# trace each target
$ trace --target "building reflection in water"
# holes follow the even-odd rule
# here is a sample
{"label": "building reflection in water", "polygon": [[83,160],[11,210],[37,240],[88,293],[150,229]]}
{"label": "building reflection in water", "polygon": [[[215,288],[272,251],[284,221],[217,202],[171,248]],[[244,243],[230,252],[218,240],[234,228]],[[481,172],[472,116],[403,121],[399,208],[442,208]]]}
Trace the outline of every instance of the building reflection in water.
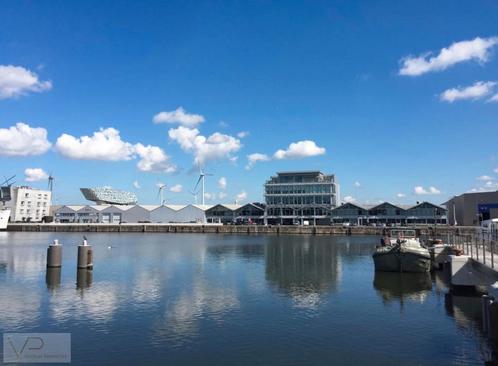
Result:
{"label": "building reflection in water", "polygon": [[61,283],[61,269],[60,267],[58,268],[47,268],[46,271],[46,281],[47,289],[53,291],[59,288]]}
{"label": "building reflection in water", "polygon": [[432,288],[432,281],[429,273],[410,273],[384,272],[376,271],[374,278],[373,285],[385,305],[391,302],[399,302],[402,309],[405,300],[424,302],[430,293]]}
{"label": "building reflection in water", "polygon": [[77,269],[77,273],[76,286],[77,289],[86,289],[90,287],[91,287],[93,280],[93,272],[92,270],[82,269]]}
{"label": "building reflection in water", "polygon": [[454,318],[456,324],[460,331],[468,334],[472,337],[484,339],[486,340],[481,343],[480,351],[486,365],[496,365],[498,362],[498,343],[488,339],[482,328],[482,301],[480,296],[475,296],[461,295],[451,292],[445,293],[445,308],[448,315]]}
{"label": "building reflection in water", "polygon": [[266,271],[266,280],[276,289],[292,298],[296,307],[311,308],[318,306],[324,293],[335,291],[340,280],[341,264],[338,254],[338,248],[336,244],[322,238],[288,236],[290,237],[272,237],[265,249]]}

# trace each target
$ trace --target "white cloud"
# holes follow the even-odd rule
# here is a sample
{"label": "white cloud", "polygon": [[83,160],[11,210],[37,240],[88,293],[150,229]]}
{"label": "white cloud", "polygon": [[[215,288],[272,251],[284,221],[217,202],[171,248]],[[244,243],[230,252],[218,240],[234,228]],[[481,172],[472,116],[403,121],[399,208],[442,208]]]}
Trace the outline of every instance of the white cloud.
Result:
{"label": "white cloud", "polygon": [[133,183],[133,187],[136,189],[140,189],[141,187],[138,181],[134,181]]}
{"label": "white cloud", "polygon": [[102,128],[98,131],[94,132],[93,136],[82,136],[78,138],[71,135],[65,134],[61,135],[57,140],[55,147],[58,152],[65,157],[73,159],[96,160],[105,160],[112,161],[129,160],[133,158],[135,150],[132,144],[121,140],[119,131],[113,128]]}
{"label": "white cloud", "polygon": [[357,181],[355,183],[354,181],[354,186],[357,187],[357,188],[361,186],[361,183]]}
{"label": "white cloud", "polygon": [[300,142],[291,143],[285,151],[281,149],[276,152],[273,157],[278,160],[285,159],[297,159],[309,157],[313,156],[322,155],[326,152],[325,148],[318,147],[314,141],[308,140],[298,141]]}
{"label": "white cloud", "polygon": [[498,102],[498,94],[493,95],[490,99],[489,97],[488,102]]}
{"label": "white cloud", "polygon": [[487,175],[483,175],[478,177],[475,179],[482,181],[490,181],[494,179],[493,177]]}
{"label": "white cloud", "polygon": [[485,187],[488,188],[498,188],[498,182],[488,181],[485,183]]}
{"label": "white cloud", "polygon": [[418,57],[413,57],[409,56],[401,59],[401,68],[399,71],[399,75],[418,76],[430,72],[441,71],[458,63],[467,61],[476,60],[481,63],[487,62],[490,54],[490,49],[498,43],[498,37],[483,38],[477,37],[471,40],[456,42],[452,44],[447,48],[442,48],[437,56],[431,56],[431,52],[423,54]]}
{"label": "white cloud", "polygon": [[224,192],[220,192],[218,193],[218,197],[219,199],[223,199],[228,195]]}
{"label": "white cloud", "polygon": [[249,136],[250,133],[247,131],[240,131],[242,132],[238,132],[237,135],[238,138],[244,138],[248,136]]}
{"label": "white cloud", "polygon": [[399,198],[403,198],[406,197],[406,194],[402,193],[398,193],[396,196]]}
{"label": "white cloud", "polygon": [[39,155],[44,153],[50,149],[51,144],[47,139],[47,130],[43,128],[32,128],[27,124],[19,122],[14,126],[7,128],[0,128],[0,155],[9,156],[20,156]]}
{"label": "white cloud", "polygon": [[207,200],[212,200],[216,198],[216,194],[214,193],[205,192],[204,197]]}
{"label": "white cloud", "polygon": [[181,184],[176,184],[170,188],[170,191],[175,193],[179,193],[182,192],[183,188]]}
{"label": "white cloud", "polygon": [[179,128],[169,129],[169,136],[172,140],[177,142],[184,151],[194,154],[194,163],[199,166],[203,166],[210,161],[233,158],[230,154],[237,152],[242,146],[240,140],[232,136],[231,136],[217,132],[206,138],[206,137],[199,134],[199,130],[195,128],[189,128],[182,126],[177,127]]}
{"label": "white cloud", "polygon": [[25,175],[25,181],[28,182],[34,182],[42,180],[48,179],[48,175],[43,169],[39,168],[27,168],[24,173]]}
{"label": "white cloud", "polygon": [[46,90],[50,90],[52,87],[51,81],[41,81],[36,73],[19,66],[7,65],[0,65],[0,99],[4,99],[13,98],[25,95],[31,92],[42,92]]}
{"label": "white cloud", "polygon": [[152,172],[165,173],[170,174],[176,172],[177,168],[171,161],[170,157],[160,148],[156,146],[149,145],[145,146],[139,143],[134,146],[134,150],[141,159],[137,164],[138,169],[142,171],[148,172]]}
{"label": "white cloud", "polygon": [[183,107],[178,107],[176,110],[167,112],[163,111],[157,114],[153,118],[153,122],[157,124],[162,123],[179,124],[183,126],[190,127],[194,127],[201,123],[205,120],[203,116],[198,114],[191,114],[187,113]]}
{"label": "white cloud", "polygon": [[348,196],[343,197],[343,199],[342,200],[347,203],[355,203],[356,201],[357,200],[353,197],[348,195]]}
{"label": "white cloud", "polygon": [[441,194],[441,191],[438,189],[432,186],[430,186],[428,190],[421,186],[418,186],[414,187],[414,193],[417,195],[436,195]]}
{"label": "white cloud", "polygon": [[218,181],[218,187],[223,190],[225,190],[227,187],[227,181],[226,177],[220,177],[220,179]]}
{"label": "white cloud", "polygon": [[498,182],[495,182],[490,180],[485,182],[484,186],[478,187],[477,188],[475,187],[468,191],[469,192],[486,192],[498,190]]}
{"label": "white cloud", "polygon": [[140,143],[134,145],[121,139],[120,132],[113,128],[102,128],[91,136],[86,136],[76,137],[66,134],[61,135],[57,140],[55,147],[58,152],[67,158],[85,160],[95,160],[118,161],[129,160],[139,158],[137,165],[138,170],[146,172],[171,173],[176,172],[177,168],[171,161],[169,156],[159,147],[150,145],[146,146]]}
{"label": "white cloud", "polygon": [[239,203],[246,200],[247,198],[247,193],[244,191],[242,191],[238,193],[235,197],[236,202]]}
{"label": "white cloud", "polygon": [[259,153],[254,153],[247,156],[248,163],[245,168],[247,170],[248,170],[252,169],[257,162],[262,162],[271,160],[270,159],[270,157],[268,155]]}
{"label": "white cloud", "polygon": [[493,89],[497,84],[497,82],[491,81],[484,82],[482,81],[477,81],[473,85],[465,87],[458,87],[445,90],[440,96],[440,99],[451,103],[458,100],[465,100],[469,99],[474,100],[480,99],[492,93]]}

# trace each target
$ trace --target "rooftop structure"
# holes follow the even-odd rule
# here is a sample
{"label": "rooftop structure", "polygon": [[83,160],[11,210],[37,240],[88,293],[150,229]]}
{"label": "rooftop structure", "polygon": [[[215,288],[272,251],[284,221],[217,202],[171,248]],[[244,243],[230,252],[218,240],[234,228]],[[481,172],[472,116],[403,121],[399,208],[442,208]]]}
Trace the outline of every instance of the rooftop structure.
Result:
{"label": "rooftop structure", "polygon": [[136,196],[134,193],[120,190],[116,190],[109,187],[98,187],[96,188],[80,188],[81,192],[87,200],[93,201],[99,205],[104,204],[129,205],[135,205],[138,201]]}

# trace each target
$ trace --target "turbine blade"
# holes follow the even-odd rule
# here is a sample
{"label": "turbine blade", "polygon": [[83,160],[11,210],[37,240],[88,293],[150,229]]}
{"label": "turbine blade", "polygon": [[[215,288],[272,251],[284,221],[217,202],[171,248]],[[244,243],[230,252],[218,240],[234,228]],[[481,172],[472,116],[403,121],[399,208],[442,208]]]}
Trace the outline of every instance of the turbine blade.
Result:
{"label": "turbine blade", "polygon": [[202,179],[203,175],[200,175],[194,188],[194,192],[196,190],[199,184]]}

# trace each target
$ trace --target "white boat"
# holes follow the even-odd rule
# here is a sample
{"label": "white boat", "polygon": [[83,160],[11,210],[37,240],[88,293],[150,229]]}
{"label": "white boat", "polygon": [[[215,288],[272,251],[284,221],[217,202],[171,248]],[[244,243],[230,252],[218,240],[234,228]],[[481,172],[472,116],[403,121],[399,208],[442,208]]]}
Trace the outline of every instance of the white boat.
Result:
{"label": "white boat", "polygon": [[0,230],[6,230],[8,224],[11,211],[10,209],[6,208],[0,208]]}
{"label": "white boat", "polygon": [[373,256],[375,271],[400,272],[428,272],[431,267],[431,257],[428,249],[422,246],[419,240],[416,236],[414,230],[392,230],[390,237],[382,239],[382,246],[377,248]]}

